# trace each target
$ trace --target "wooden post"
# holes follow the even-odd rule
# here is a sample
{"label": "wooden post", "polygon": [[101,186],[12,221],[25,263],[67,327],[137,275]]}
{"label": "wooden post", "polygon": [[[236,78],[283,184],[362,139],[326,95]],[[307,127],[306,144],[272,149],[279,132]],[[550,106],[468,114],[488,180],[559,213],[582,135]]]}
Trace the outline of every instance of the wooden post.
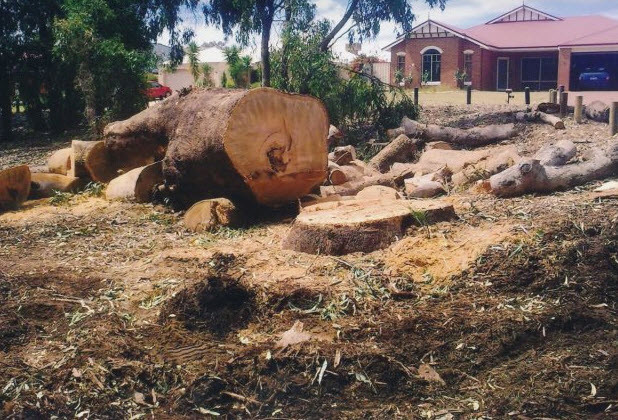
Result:
{"label": "wooden post", "polygon": [[469,105],[471,104],[472,92],[472,88],[469,84],[467,87],[467,104]]}
{"label": "wooden post", "polygon": [[556,90],[552,90],[551,93],[551,98],[550,102],[556,104],[558,103],[557,97],[558,97],[557,93],[559,92]]}
{"label": "wooden post", "polygon": [[529,87],[525,87],[525,103],[526,105],[530,105],[530,89]]}
{"label": "wooden post", "polygon": [[417,106],[418,106],[419,102],[419,89],[420,88],[416,87],[414,89],[414,105]]}
{"label": "wooden post", "polygon": [[582,122],[582,118],[583,102],[583,96],[579,95],[575,97],[574,120],[579,124],[583,123]]}
{"label": "wooden post", "polygon": [[553,94],[553,89],[550,89],[549,92],[549,97],[548,102],[550,103],[552,102]]}
{"label": "wooden post", "polygon": [[610,106],[609,125],[609,130],[610,136],[615,136],[618,132],[618,102],[612,102]]}
{"label": "wooden post", "polygon": [[561,92],[560,93],[560,114],[561,118],[563,118],[567,116],[568,112],[568,93],[563,91]]}

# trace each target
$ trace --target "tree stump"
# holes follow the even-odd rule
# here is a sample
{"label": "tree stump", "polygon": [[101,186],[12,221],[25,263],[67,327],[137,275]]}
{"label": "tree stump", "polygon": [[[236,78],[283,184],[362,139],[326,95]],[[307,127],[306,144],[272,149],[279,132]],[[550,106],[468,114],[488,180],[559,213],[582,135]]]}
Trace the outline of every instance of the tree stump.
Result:
{"label": "tree stump", "polygon": [[144,157],[156,156],[161,148],[167,148],[163,165],[164,179],[176,202],[186,206],[204,198],[225,197],[272,206],[288,203],[308,193],[327,177],[327,140],[329,125],[326,110],[321,101],[308,96],[288,94],[268,88],[259,88],[250,90],[194,89],[186,95],[173,97],[126,120],[108,125],[105,130],[105,146],[112,159],[123,160],[137,150],[142,151]]}
{"label": "tree stump", "polygon": [[28,166],[26,165],[19,166],[0,171],[0,211],[16,210],[28,197],[31,186],[31,174]]}
{"label": "tree stump", "polygon": [[328,202],[328,206],[318,205],[305,207],[296,219],[290,231],[283,242],[283,248],[311,254],[342,255],[354,252],[370,252],[387,247],[394,242],[402,238],[407,227],[414,223],[414,214],[422,214],[423,223],[432,223],[442,220],[447,220],[455,216],[452,205],[433,201],[415,202],[403,200],[369,200],[356,199],[336,202]]}

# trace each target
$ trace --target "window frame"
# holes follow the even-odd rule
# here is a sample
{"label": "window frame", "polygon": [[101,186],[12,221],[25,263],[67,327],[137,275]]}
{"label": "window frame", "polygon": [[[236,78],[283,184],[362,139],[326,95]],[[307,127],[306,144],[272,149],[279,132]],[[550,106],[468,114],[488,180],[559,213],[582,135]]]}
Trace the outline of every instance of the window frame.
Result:
{"label": "window frame", "polygon": [[[442,70],[441,61],[441,56],[442,54],[438,48],[432,47],[434,48],[425,48],[422,53],[421,68],[421,80],[423,74],[424,76],[426,69],[426,57],[428,58],[429,64],[429,72],[430,78],[427,83],[427,85],[437,85],[441,84],[441,74]],[[435,68],[436,64],[438,67],[437,76],[437,80],[433,79],[436,74]]]}

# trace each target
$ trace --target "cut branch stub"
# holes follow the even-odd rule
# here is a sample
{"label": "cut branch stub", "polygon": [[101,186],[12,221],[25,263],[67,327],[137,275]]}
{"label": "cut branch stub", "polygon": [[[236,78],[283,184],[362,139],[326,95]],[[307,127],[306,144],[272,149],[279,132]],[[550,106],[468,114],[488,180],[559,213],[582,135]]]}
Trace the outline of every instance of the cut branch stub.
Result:
{"label": "cut branch stub", "polygon": [[286,94],[267,87],[249,90],[194,89],[185,96],[174,96],[154,107],[148,109],[127,120],[109,125],[105,131],[105,145],[112,157],[121,157],[128,151],[142,148],[155,157],[158,147],[167,147],[163,168],[165,181],[176,202],[186,206],[206,198],[225,197],[272,206],[288,203],[308,193],[325,179],[327,174],[327,140],[329,125],[326,110],[320,101],[309,96]]}
{"label": "cut branch stub", "polygon": [[0,171],[0,211],[15,210],[28,198],[31,186],[31,175],[29,167],[26,165],[19,166]]}
{"label": "cut branch stub", "polygon": [[323,205],[308,206],[300,213],[288,235],[283,242],[283,248],[313,254],[342,255],[354,252],[371,252],[375,250],[385,248],[402,237],[407,227],[414,223],[414,214],[423,214],[422,220],[427,223],[450,219],[455,215],[452,205],[432,201],[416,202],[401,200],[369,200],[355,199],[329,203],[328,209]]}

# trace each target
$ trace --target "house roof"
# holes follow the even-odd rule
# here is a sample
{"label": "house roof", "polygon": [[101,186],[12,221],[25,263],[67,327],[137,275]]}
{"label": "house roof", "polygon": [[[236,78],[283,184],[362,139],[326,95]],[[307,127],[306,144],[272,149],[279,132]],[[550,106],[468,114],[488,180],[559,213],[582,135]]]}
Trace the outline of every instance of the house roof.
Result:
{"label": "house roof", "polygon": [[398,38],[392,43],[386,46],[383,50],[388,50],[414,33],[421,32],[423,27],[429,23],[448,31],[454,35],[472,42],[485,48],[497,50],[526,49],[557,49],[561,47],[618,44],[618,20],[599,15],[558,18],[526,6],[522,6],[491,20],[487,23],[464,29],[433,20],[429,20],[413,28],[411,32]]}
{"label": "house roof", "polygon": [[580,16],[578,17],[568,17],[561,20],[524,21],[487,24],[478,25],[463,31],[465,35],[490,47],[501,49],[536,48],[556,48],[562,46],[578,45],[576,40],[596,35],[590,39],[601,44],[618,43],[618,38],[610,29],[618,30],[618,21],[604,16]]}

